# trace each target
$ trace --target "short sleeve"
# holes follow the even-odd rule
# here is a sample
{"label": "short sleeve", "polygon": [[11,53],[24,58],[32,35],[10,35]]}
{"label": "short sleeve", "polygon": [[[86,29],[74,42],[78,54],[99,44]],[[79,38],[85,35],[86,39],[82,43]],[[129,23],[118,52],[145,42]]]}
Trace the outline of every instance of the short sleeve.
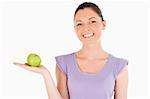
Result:
{"label": "short sleeve", "polygon": [[62,56],[57,56],[55,57],[56,63],[56,65],[57,63],[59,68],[66,76],[67,72],[67,70],[66,67],[67,69],[65,62],[64,61],[64,57]]}
{"label": "short sleeve", "polygon": [[120,59],[117,60],[116,63],[114,74],[114,75],[116,79],[118,75],[125,66],[128,65],[128,60],[120,58]]}

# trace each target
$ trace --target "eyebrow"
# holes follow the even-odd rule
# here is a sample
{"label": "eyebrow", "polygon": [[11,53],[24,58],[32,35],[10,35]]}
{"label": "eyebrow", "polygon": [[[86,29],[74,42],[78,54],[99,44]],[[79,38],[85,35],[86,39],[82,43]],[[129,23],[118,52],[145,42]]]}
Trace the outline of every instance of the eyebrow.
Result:
{"label": "eyebrow", "polygon": [[89,20],[93,18],[97,19],[95,18],[97,17],[92,17],[90,18],[89,19]]}
{"label": "eyebrow", "polygon": [[[87,20],[90,20],[94,18],[95,19],[97,18],[95,17],[91,17]],[[81,22],[83,20],[76,20],[77,23],[78,21]]]}

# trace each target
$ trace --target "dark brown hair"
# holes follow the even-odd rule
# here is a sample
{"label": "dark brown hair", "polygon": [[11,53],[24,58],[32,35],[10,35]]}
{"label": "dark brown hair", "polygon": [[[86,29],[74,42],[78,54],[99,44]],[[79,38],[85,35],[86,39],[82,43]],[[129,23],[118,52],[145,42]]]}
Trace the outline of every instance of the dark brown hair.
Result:
{"label": "dark brown hair", "polygon": [[74,15],[75,18],[76,13],[80,10],[86,8],[90,8],[94,11],[101,17],[102,21],[104,21],[102,13],[99,7],[95,4],[91,2],[85,2],[81,4],[80,4],[77,8]]}

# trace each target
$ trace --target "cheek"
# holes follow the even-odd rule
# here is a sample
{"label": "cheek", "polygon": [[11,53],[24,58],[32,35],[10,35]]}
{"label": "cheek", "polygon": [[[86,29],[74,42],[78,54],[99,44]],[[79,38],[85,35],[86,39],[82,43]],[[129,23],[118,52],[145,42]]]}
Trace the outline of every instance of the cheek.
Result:
{"label": "cheek", "polygon": [[100,25],[96,25],[92,27],[93,32],[94,30],[95,35],[95,39],[100,39],[101,35],[101,29]]}
{"label": "cheek", "polygon": [[76,28],[75,30],[77,35],[81,35],[82,31],[82,29],[80,28]]}
{"label": "cheek", "polygon": [[81,33],[82,33],[80,29],[75,29],[76,35],[80,38],[81,37]]}
{"label": "cheek", "polygon": [[92,30],[94,30],[94,31],[98,36],[101,32],[101,26],[99,24],[95,24],[97,25],[92,26]]}

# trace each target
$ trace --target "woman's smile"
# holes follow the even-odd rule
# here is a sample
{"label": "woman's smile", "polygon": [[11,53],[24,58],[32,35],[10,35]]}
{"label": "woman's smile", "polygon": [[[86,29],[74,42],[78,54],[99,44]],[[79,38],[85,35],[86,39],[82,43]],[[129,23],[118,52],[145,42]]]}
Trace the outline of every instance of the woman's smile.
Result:
{"label": "woman's smile", "polygon": [[94,36],[94,33],[90,32],[88,33],[86,33],[82,35],[84,38],[90,38]]}

